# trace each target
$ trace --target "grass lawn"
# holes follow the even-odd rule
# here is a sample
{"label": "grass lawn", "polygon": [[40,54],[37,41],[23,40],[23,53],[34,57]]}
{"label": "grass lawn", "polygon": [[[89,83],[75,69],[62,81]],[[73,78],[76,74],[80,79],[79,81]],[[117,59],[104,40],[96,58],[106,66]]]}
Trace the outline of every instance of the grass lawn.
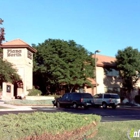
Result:
{"label": "grass lawn", "polygon": [[0,109],[11,109],[11,108],[0,106]]}
{"label": "grass lawn", "polygon": [[42,106],[49,105],[53,105],[52,102],[52,100],[51,99],[45,100],[25,100],[27,99],[23,100],[17,99],[13,100],[5,101],[6,104],[19,105],[23,106],[21,105],[25,106],[28,105],[31,106],[29,105],[33,106],[35,105]]}
{"label": "grass lawn", "polygon": [[[124,121],[122,122],[101,122],[98,130],[98,134],[94,137],[94,140],[129,140],[127,136],[127,134],[130,130],[131,132],[131,129],[134,129],[134,131],[138,131],[140,128],[140,121]],[[131,138],[131,140],[140,140],[140,136],[139,138]]]}

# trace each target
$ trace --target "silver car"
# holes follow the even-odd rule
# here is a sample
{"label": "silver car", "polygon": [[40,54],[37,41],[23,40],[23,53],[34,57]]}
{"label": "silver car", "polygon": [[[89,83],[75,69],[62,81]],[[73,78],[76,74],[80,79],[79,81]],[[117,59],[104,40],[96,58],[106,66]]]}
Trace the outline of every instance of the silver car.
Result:
{"label": "silver car", "polygon": [[120,98],[118,94],[114,93],[99,93],[101,94],[97,94],[93,96],[94,104],[96,106],[102,106],[103,108],[107,108],[107,106],[111,107],[115,109],[120,103]]}

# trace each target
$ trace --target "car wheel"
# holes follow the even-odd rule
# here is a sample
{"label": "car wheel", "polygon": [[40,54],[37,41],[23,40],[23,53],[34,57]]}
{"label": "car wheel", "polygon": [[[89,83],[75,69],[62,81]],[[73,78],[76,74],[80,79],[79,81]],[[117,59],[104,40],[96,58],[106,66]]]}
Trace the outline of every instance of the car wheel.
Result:
{"label": "car wheel", "polygon": [[112,109],[116,109],[116,105],[114,105],[113,104]]}
{"label": "car wheel", "polygon": [[73,107],[74,109],[78,108],[77,104],[75,103],[73,103]]}
{"label": "car wheel", "polygon": [[60,108],[60,103],[58,101],[56,106],[58,107],[56,108]]}
{"label": "car wheel", "polygon": [[105,103],[106,102],[102,103],[103,108],[106,109],[107,108],[107,104]]}

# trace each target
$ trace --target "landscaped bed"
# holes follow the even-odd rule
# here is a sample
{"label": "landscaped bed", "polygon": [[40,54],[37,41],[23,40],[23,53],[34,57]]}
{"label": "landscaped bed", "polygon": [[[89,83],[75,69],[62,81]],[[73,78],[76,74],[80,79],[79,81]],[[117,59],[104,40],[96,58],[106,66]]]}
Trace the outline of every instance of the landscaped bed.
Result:
{"label": "landscaped bed", "polygon": [[16,105],[23,106],[21,105],[26,106],[37,106],[35,105],[40,106],[52,106],[53,104],[52,105],[52,100],[51,99],[45,100],[28,100],[24,99],[24,100],[17,99],[13,99],[13,100],[6,101],[3,103],[8,104]]}
{"label": "landscaped bed", "polygon": [[0,132],[0,139],[5,140],[80,140],[85,138],[86,139],[93,137],[94,137],[98,129],[98,125],[101,119],[101,117],[96,115],[86,115],[66,113],[53,113],[37,112],[33,112],[35,113],[27,114],[23,113],[16,115],[12,114],[0,116],[0,127],[1,125]]}

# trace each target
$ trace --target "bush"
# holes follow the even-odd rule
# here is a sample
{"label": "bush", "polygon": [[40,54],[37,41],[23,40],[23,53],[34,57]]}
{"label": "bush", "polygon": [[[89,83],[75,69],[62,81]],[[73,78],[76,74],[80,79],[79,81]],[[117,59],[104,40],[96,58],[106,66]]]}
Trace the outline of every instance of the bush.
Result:
{"label": "bush", "polygon": [[140,104],[140,95],[136,95],[135,98],[135,102],[139,104]]}
{"label": "bush", "polygon": [[42,94],[42,92],[40,90],[36,89],[33,87],[33,89],[29,89],[28,92],[29,90],[28,96],[38,96]]}
{"label": "bush", "polygon": [[90,135],[98,129],[98,125],[101,119],[101,117],[97,115],[86,115],[67,113],[60,113],[62,112],[56,113],[35,112],[33,113],[28,114],[22,113],[17,114],[19,115],[13,114],[12,114],[0,116],[0,127],[1,125],[0,134],[0,139],[5,140],[37,140],[35,139],[42,140],[67,140],[71,140],[71,139],[75,140],[79,139],[85,135],[88,136]]}

